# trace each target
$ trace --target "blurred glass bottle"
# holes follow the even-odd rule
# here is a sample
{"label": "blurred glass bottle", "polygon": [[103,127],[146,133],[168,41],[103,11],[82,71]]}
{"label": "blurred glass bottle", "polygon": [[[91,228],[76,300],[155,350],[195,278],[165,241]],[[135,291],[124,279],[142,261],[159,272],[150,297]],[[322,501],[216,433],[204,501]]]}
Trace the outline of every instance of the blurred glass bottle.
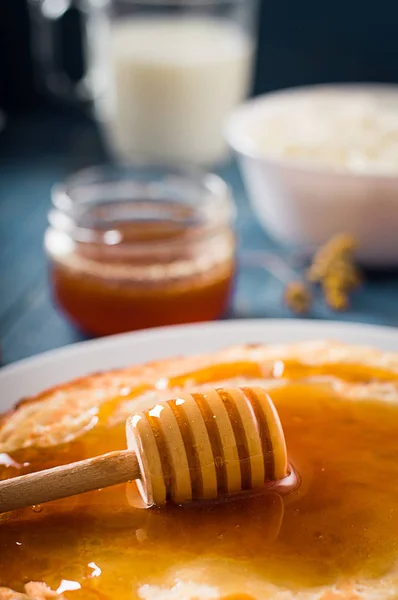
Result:
{"label": "blurred glass bottle", "polygon": [[[59,26],[71,6],[70,0],[30,0],[35,22],[33,34],[34,49],[48,88],[57,95],[92,101],[96,118],[101,124],[112,156],[126,160],[143,160],[170,163],[213,164],[224,160],[228,155],[222,132],[224,118],[233,107],[244,99],[250,90],[255,49],[256,0],[81,0],[78,5],[82,15],[83,47],[87,69],[79,81],[73,81],[66,74],[59,50],[63,33]],[[70,38],[65,44],[74,46],[77,40]]]}

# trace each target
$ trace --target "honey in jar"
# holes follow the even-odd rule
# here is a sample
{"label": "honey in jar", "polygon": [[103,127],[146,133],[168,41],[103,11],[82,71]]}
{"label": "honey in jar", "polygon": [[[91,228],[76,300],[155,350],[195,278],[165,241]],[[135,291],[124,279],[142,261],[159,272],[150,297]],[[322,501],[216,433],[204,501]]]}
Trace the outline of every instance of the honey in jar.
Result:
{"label": "honey in jar", "polygon": [[107,171],[91,170],[71,178],[67,184],[55,187],[53,194],[54,207],[49,216],[50,226],[46,233],[45,244],[50,260],[50,278],[56,304],[79,328],[90,334],[103,335],[150,327],[211,320],[222,317],[228,307],[234,275],[235,238],[232,229],[234,211],[229,189],[221,179],[215,176],[146,168],[120,168]]}
{"label": "honey in jar", "polygon": [[[279,413],[285,435],[289,459],[300,477],[300,485],[291,493],[283,496],[268,489],[239,500],[195,506],[168,506],[146,510],[134,509],[128,502],[124,485],[106,489],[8,514],[0,518],[0,584],[21,592],[26,581],[43,581],[70,600],[120,600],[181,599],[238,600],[283,598],[289,600],[296,598],[331,600],[373,598],[396,598],[390,590],[398,590],[397,550],[398,546],[398,403],[366,395],[345,393],[346,387],[359,390],[364,382],[383,387],[396,380],[396,374],[361,366],[311,366],[278,363],[273,376],[281,381],[264,382]],[[125,397],[114,398],[90,430],[57,447],[22,449],[1,457],[0,479],[122,448],[125,444],[124,421],[118,410]],[[178,382],[168,381],[170,394],[197,381],[215,388],[226,376],[221,364],[211,369],[179,377]],[[261,365],[238,363],[229,369],[243,384],[260,383]],[[132,405],[142,401],[142,388],[130,391]],[[153,392],[162,387],[153,384]]]}

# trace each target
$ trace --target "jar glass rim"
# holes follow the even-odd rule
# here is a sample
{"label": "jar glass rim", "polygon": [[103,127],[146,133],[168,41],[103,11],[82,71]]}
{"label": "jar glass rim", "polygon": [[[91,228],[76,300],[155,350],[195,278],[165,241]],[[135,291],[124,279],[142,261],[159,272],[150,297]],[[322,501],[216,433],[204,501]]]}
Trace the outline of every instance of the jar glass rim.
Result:
{"label": "jar glass rim", "polygon": [[[67,233],[76,240],[83,242],[121,243],[124,241],[117,234],[117,224],[114,219],[101,212],[102,217],[97,217],[94,225],[87,226],[82,216],[88,207],[100,207],[106,202],[111,209],[119,203],[127,204],[130,208],[129,218],[134,221],[157,219],[159,208],[163,209],[166,203],[162,204],[165,198],[176,206],[189,207],[191,212],[187,218],[187,227],[190,223],[188,219],[196,218],[200,225],[197,230],[200,236],[210,235],[222,227],[231,226],[235,220],[236,212],[230,187],[220,176],[191,167],[169,167],[164,165],[119,163],[119,164],[94,166],[74,173],[63,182],[53,186],[51,195],[53,207],[49,214],[50,225]],[[163,220],[172,222],[174,217],[171,211],[169,216],[165,212],[160,216]],[[183,217],[179,225],[184,225]]]}
{"label": "jar glass rim", "polygon": [[[238,4],[246,5],[251,1],[249,0],[117,0],[121,3],[134,5],[151,6],[158,6],[160,7],[165,6],[180,7],[184,8],[192,6],[195,7],[218,6]],[[112,0],[84,0],[88,5],[92,4],[96,6],[112,5]],[[259,0],[251,0],[253,4]]]}
{"label": "jar glass rim", "polygon": [[[185,13],[202,9],[207,10],[219,9],[224,10],[229,8],[242,7],[256,10],[260,0],[118,0],[118,7],[126,8],[130,6],[140,9],[144,9],[164,11],[166,9],[175,10],[180,9]],[[92,9],[97,10],[115,10],[115,4],[113,0],[80,0],[81,6],[83,11],[88,12]]]}

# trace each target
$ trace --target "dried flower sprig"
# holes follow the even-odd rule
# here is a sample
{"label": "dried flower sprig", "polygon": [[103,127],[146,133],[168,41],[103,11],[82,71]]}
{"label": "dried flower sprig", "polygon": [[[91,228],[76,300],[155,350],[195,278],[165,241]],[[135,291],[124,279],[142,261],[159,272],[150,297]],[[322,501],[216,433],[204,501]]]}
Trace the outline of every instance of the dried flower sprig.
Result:
{"label": "dried flower sprig", "polygon": [[300,278],[297,272],[281,257],[271,252],[257,251],[245,251],[242,256],[242,261],[246,266],[263,268],[284,286],[284,304],[294,313],[301,316],[309,313],[313,304],[317,286],[321,289],[326,303],[332,310],[343,311],[348,309],[351,293],[362,284],[362,275],[355,263],[355,252],[357,248],[356,238],[348,234],[340,234],[335,236],[327,243],[316,251],[310,266],[306,271],[304,277]]}
{"label": "dried flower sprig", "polygon": [[288,263],[282,258],[276,254],[266,251],[245,251],[241,257],[242,263],[246,266],[263,269],[272,276],[284,286],[284,301],[286,305],[293,312],[298,315],[303,315],[308,313],[312,307],[313,299],[310,286],[304,280],[300,280],[296,271],[290,267]]}
{"label": "dried flower sprig", "polygon": [[304,281],[292,281],[287,284],[284,294],[284,299],[286,306],[296,314],[299,315],[303,315],[308,314],[312,305],[313,297],[309,286]]}
{"label": "dried flower sprig", "polygon": [[320,285],[326,302],[331,309],[338,311],[344,311],[349,307],[350,293],[361,285],[362,281],[362,276],[358,268],[355,263],[355,252],[357,248],[357,243],[354,237],[348,234],[339,234],[334,237],[326,244],[319,249],[315,254],[311,265],[306,273],[307,280],[314,284]]}

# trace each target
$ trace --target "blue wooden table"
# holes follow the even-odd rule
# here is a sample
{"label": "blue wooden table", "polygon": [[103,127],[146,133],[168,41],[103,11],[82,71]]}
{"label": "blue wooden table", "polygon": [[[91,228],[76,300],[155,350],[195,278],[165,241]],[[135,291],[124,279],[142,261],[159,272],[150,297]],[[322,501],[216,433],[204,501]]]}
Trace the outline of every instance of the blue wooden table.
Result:
{"label": "blue wooden table", "polygon": [[[60,113],[54,110],[12,120],[5,131],[0,134],[0,324],[1,356],[3,364],[84,339],[57,311],[52,305],[47,277],[46,261],[42,246],[47,214],[50,204],[50,190],[52,185],[76,169],[104,161],[105,157],[97,130],[91,121],[71,110]],[[369,273],[364,288],[354,297],[350,310],[343,314],[334,314],[319,299],[311,314],[312,318],[335,319],[398,326],[398,271],[380,273]],[[259,317],[293,317],[281,301],[282,285],[270,275],[263,271],[242,269],[239,275],[231,315],[236,318]],[[238,208],[238,230],[241,248],[278,250],[257,224],[250,210],[236,166],[230,165],[220,171],[233,188]]]}

